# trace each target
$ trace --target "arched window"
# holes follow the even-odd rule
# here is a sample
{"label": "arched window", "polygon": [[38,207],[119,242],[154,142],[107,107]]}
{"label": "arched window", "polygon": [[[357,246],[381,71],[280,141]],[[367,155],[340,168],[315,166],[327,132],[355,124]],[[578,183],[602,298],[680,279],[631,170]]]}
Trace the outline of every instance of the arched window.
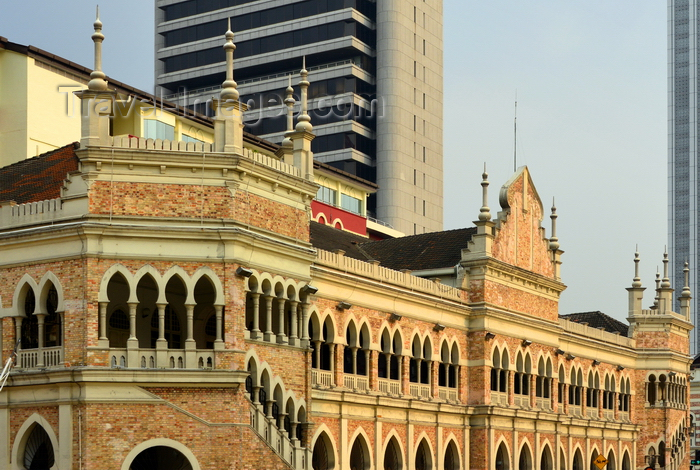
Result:
{"label": "arched window", "polygon": [[383,466],[383,470],[403,470],[403,461],[399,446],[394,436],[389,441],[386,448],[384,452]]}
{"label": "arched window", "polygon": [[331,372],[333,364],[332,357],[333,344],[332,342],[335,337],[332,321],[328,315],[322,325],[318,325],[318,318],[315,312],[310,316],[308,327],[311,348],[313,349],[312,358],[312,368]]}
{"label": "arched window", "polygon": [[617,470],[616,467],[616,461],[614,453],[613,453],[612,449],[611,449],[608,454],[607,458],[608,462],[605,468],[605,470]]}
{"label": "arched window", "polygon": [[574,455],[573,461],[572,470],[583,470],[583,460],[582,455],[580,449],[577,449]]}
{"label": "arched window", "polygon": [[459,373],[459,355],[456,343],[449,347],[446,341],[444,341],[441,348],[440,355],[441,361],[438,368],[438,372],[439,386],[450,388],[457,388],[457,385]]}
{"label": "arched window", "polygon": [[529,447],[525,444],[521,449],[519,458],[518,463],[518,470],[532,470],[532,459]]}
{"label": "arched window", "polygon": [[444,464],[443,466],[444,470],[457,470],[461,469],[460,464],[459,454],[457,448],[454,441],[450,441],[445,451]]}
{"label": "arched window", "polygon": [[154,446],[146,449],[137,455],[137,457],[131,462],[130,470],[192,470],[192,466],[186,456],[176,449],[166,446]]}
{"label": "arched window", "polygon": [[56,347],[62,345],[62,332],[61,315],[57,312],[58,304],[58,293],[55,286],[51,285],[46,297],[46,310],[47,314],[44,321],[44,347]]}
{"label": "arched window", "polygon": [[656,394],[657,389],[656,378],[654,375],[650,375],[648,379],[647,386],[647,395],[646,400],[651,406],[655,406],[657,399],[657,392]]}
{"label": "arched window", "polygon": [[631,470],[631,464],[629,455],[626,451],[623,456],[622,462],[622,466],[621,470]]}
{"label": "arched window", "polygon": [[22,461],[26,470],[47,470],[54,466],[55,462],[55,456],[53,446],[47,433],[41,425],[35,424],[26,442]]}
{"label": "arched window", "polygon": [[[380,337],[380,345],[381,351],[378,357],[378,375],[380,379],[386,379],[394,381],[399,381],[401,373],[400,368],[402,348],[402,343],[400,335],[398,331],[394,331],[393,338],[388,329],[385,328]],[[400,394],[400,385],[397,383],[390,384],[384,381],[380,381],[380,391],[396,395]]]}
{"label": "arched window", "polygon": [[564,453],[563,448],[560,448],[559,463],[559,470],[566,470],[567,466],[567,462],[566,457]]}
{"label": "arched window", "polygon": [[370,466],[370,459],[368,447],[363,436],[358,434],[353,444],[350,454],[350,470],[369,470]]}
{"label": "arched window", "polygon": [[516,395],[515,400],[516,405],[529,407],[530,380],[531,370],[531,363],[529,354],[524,355],[519,351],[516,360],[516,372],[514,378],[514,394]]}
{"label": "arched window", "polygon": [[418,446],[416,451],[415,464],[415,470],[432,470],[432,458],[430,450],[428,445],[424,438]]}
{"label": "arched window", "polygon": [[21,349],[34,349],[38,348],[38,318],[34,314],[36,310],[36,298],[33,290],[28,284],[25,288],[26,290],[23,308],[24,308],[24,316],[21,328]]}
{"label": "arched window", "polygon": [[315,442],[312,454],[312,470],[331,470],[335,467],[334,462],[334,454],[330,440],[325,433],[321,433]]}
{"label": "arched window", "polygon": [[367,376],[368,372],[369,345],[369,331],[367,325],[363,325],[358,333],[354,322],[350,321],[346,330],[346,339],[347,345],[344,350],[344,373],[349,374]]}
{"label": "arched window", "polygon": [[554,470],[553,457],[549,446],[545,446],[542,452],[540,460],[540,470]]}
{"label": "arched window", "polygon": [[591,453],[589,467],[590,470],[599,470],[595,463],[595,460],[600,454],[597,449],[594,449]]}
{"label": "arched window", "polygon": [[509,470],[509,454],[507,449],[505,443],[501,443],[498,448],[495,459],[495,470]]}
{"label": "arched window", "polygon": [[558,401],[560,408],[560,412],[563,411],[564,400],[565,393],[565,389],[566,377],[564,367],[560,365],[558,376],[559,383],[558,384]]}

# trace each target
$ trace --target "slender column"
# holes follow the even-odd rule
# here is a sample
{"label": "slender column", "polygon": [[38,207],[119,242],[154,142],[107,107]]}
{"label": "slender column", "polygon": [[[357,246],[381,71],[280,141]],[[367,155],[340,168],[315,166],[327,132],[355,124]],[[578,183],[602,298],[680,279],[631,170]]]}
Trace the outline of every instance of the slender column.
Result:
{"label": "slender column", "polygon": [[264,341],[272,341],[274,334],[272,330],[272,304],[275,297],[268,295],[265,296],[266,316],[266,329],[263,337]]}
{"label": "slender column", "polygon": [[279,429],[280,431],[285,432],[287,431],[285,425],[285,418],[288,414],[284,412],[280,411],[279,414],[279,424],[280,422]]}
{"label": "slender column", "polygon": [[409,395],[410,367],[410,359],[408,356],[402,355],[399,362],[400,372],[399,379],[401,382],[401,395]]}
{"label": "slender column", "polygon": [[619,405],[620,395],[618,392],[614,392],[616,393],[613,393],[613,407],[614,419],[617,420],[619,419],[620,407]]}
{"label": "slender column", "polygon": [[289,344],[297,346],[298,334],[298,318],[297,311],[299,302],[295,301],[290,301],[290,311],[291,315],[290,324],[290,329]]}
{"label": "slender column", "polygon": [[355,375],[357,375],[357,353],[359,348],[355,347],[351,347],[352,357],[352,369],[351,373]]}
{"label": "slender column", "polygon": [[278,326],[279,330],[276,337],[277,343],[282,344],[287,344],[287,337],[284,330],[285,330],[285,306],[286,299],[282,298],[277,299],[278,305]]}
{"label": "slender column", "polygon": [[300,423],[296,421],[291,421],[290,426],[291,427],[289,435],[294,447],[298,447],[298,440],[296,436],[297,434],[297,428]]}
{"label": "slender column", "polygon": [[165,336],[165,309],[167,304],[157,304],[158,318],[158,338],[156,344],[161,345],[165,348],[167,348],[167,342]]}
{"label": "slender column", "polygon": [[38,348],[37,355],[37,367],[44,367],[44,356],[43,352],[44,348],[45,332],[45,320],[46,314],[42,313],[36,313],[37,321]]}
{"label": "slender column", "polygon": [[260,293],[250,293],[253,303],[253,326],[252,330],[250,334],[251,339],[257,339],[260,337],[259,320],[259,303]]}
{"label": "slender column", "polygon": [[193,336],[194,330],[194,304],[185,304],[186,312],[186,316],[187,328],[185,346],[185,353],[184,364],[185,368],[190,368],[192,369],[198,367],[196,355],[196,341]]}
{"label": "slender column", "polygon": [[253,391],[251,399],[254,405],[260,405],[259,398],[259,394],[261,387],[259,386],[253,386]]}
{"label": "slender column", "polygon": [[99,302],[99,318],[100,326],[99,337],[99,341],[102,342],[107,341],[106,347],[110,347],[109,346],[107,335],[107,308],[109,304],[108,302]]}
{"label": "slender column", "polygon": [[266,403],[266,415],[268,419],[272,420],[273,418],[272,411],[272,407],[274,403],[274,400],[270,399],[268,399]]}
{"label": "slender column", "polygon": [[187,334],[186,345],[191,343],[193,348],[195,341],[193,337],[193,312],[195,305],[189,304],[185,305],[186,309],[187,329]]}
{"label": "slender column", "polygon": [[308,346],[309,336],[308,330],[309,310],[310,304],[307,302],[302,302],[302,327],[301,346],[304,347]]}
{"label": "slender column", "polygon": [[655,399],[653,403],[650,403],[651,406],[656,406],[657,403],[661,400],[659,382],[653,382],[654,391],[655,391],[654,395],[654,399]]}
{"label": "slender column", "polygon": [[14,316],[15,322],[15,343],[19,342],[19,346],[18,349],[23,349],[23,344],[22,346],[21,341],[22,333],[21,335],[22,328],[22,324],[24,317],[20,316],[16,316],[15,318]]}
{"label": "slender column", "polygon": [[223,328],[223,305],[214,305],[216,320],[216,338],[214,342],[214,349],[224,349]]}
{"label": "slender column", "polygon": [[317,369],[321,370],[321,363],[320,365],[321,357],[321,346],[322,342],[319,340],[314,340],[313,342],[315,347],[314,348],[314,352],[316,367]]}
{"label": "slender column", "polygon": [[138,305],[137,301],[128,303],[129,311],[129,322],[130,330],[129,337],[127,341],[127,348],[133,349],[134,348],[138,348],[138,340],[136,334],[136,312]]}

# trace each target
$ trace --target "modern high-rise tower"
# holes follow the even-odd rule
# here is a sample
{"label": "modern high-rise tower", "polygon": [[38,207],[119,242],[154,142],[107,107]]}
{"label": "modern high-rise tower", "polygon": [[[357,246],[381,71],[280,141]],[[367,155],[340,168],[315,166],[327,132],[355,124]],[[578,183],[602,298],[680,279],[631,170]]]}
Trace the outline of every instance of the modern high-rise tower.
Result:
{"label": "modern high-rise tower", "polygon": [[246,116],[246,130],[277,143],[282,141],[286,128],[284,97],[289,75],[297,73],[305,56],[310,82],[310,105],[315,138],[311,145],[316,159],[377,183],[380,189],[368,205],[369,214],[407,234],[441,230],[443,222],[443,12],[441,0],[156,0],[155,70],[156,81],[167,99],[200,111],[207,107],[202,104],[216,94],[224,78],[220,39],[230,17],[235,37],[235,77],[243,102],[250,106]]}
{"label": "modern high-rise tower", "polygon": [[[690,285],[693,299],[700,299],[700,286],[698,282],[700,227],[698,223],[698,211],[700,207],[700,168],[698,158],[699,133],[698,82],[699,65],[698,58],[698,28],[700,24],[698,13],[698,0],[668,0],[668,60],[669,114],[668,189],[669,247],[673,285],[683,285],[683,267],[687,260],[690,268]],[[700,341],[697,301],[693,301],[691,318],[696,327],[695,332],[691,336],[691,353],[697,354]]]}

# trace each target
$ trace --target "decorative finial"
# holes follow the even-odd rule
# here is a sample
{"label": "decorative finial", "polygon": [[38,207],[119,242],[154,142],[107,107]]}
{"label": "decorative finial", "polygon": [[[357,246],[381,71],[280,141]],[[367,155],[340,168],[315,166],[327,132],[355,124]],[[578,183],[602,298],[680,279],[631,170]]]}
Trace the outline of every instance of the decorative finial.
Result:
{"label": "decorative finial", "polygon": [[[288,78],[289,81],[288,86],[286,89],[286,97],[284,103],[287,107],[287,132],[294,132],[294,126],[293,119],[294,111],[293,109],[296,102],[293,96],[294,90],[292,86],[292,77],[290,74]],[[286,136],[282,141],[281,146],[285,148],[293,148],[293,143],[290,137]]]}
{"label": "decorative finial", "polygon": [[641,279],[639,275],[639,266],[640,258],[638,250],[638,245],[636,245],[635,250],[635,256],[634,260],[635,268],[635,275],[633,279],[632,287],[634,288],[638,288],[642,287],[642,284]]}
{"label": "decorative finial", "polygon": [[691,292],[689,284],[689,271],[690,273],[689,264],[687,260],[686,260],[684,264],[684,270],[683,268],[684,278],[684,285],[682,290],[681,297],[686,298],[692,297],[691,296]]}
{"label": "decorative finial", "polygon": [[662,289],[663,288],[669,288],[671,287],[670,280],[668,276],[668,262],[669,264],[668,253],[666,247],[665,248],[663,262],[664,267],[663,270],[663,276],[661,284]]}
{"label": "decorative finial", "polygon": [[556,208],[554,196],[553,199],[550,218],[552,225],[552,234],[550,238],[549,245],[549,250],[555,251],[559,249],[560,245],[558,242],[558,238],[556,234],[556,221],[558,216],[556,212]]}
{"label": "decorative finial", "polygon": [[654,303],[652,307],[650,308],[654,309],[658,309],[659,303],[659,295],[660,281],[661,283],[660,277],[661,277],[657,264],[657,269],[655,282],[656,288],[656,295],[654,299]]}
{"label": "decorative finial", "polygon": [[222,85],[222,89],[220,95],[221,102],[230,101],[238,101],[239,97],[239,93],[237,89],[237,84],[233,78],[234,64],[233,55],[236,47],[233,41],[234,37],[234,34],[231,30],[231,22],[229,16],[228,21],[228,28],[225,34],[225,39],[226,41],[223,47],[226,54],[226,79]]}
{"label": "decorative finial", "polygon": [[91,79],[88,84],[88,89],[92,91],[105,91],[109,88],[106,79],[105,81],[106,76],[102,71],[102,43],[105,38],[104,34],[102,34],[102,23],[99,18],[99,6],[97,6],[96,13],[96,20],[93,25],[94,27],[94,32],[91,37],[94,43],[94,69],[90,76]]}
{"label": "decorative finial", "polygon": [[484,171],[482,175],[482,180],[481,184],[482,188],[482,206],[478,217],[479,221],[485,222],[490,220],[491,218],[490,208],[488,206],[488,189],[489,183],[488,178],[488,174],[486,171],[486,163],[484,163]]}
{"label": "decorative finial", "polygon": [[312,132],[313,128],[310,117],[308,114],[308,88],[310,84],[307,79],[308,75],[305,64],[305,57],[304,55],[302,69],[300,72],[300,79],[299,85],[301,92],[301,111],[297,120],[296,131],[301,132]]}

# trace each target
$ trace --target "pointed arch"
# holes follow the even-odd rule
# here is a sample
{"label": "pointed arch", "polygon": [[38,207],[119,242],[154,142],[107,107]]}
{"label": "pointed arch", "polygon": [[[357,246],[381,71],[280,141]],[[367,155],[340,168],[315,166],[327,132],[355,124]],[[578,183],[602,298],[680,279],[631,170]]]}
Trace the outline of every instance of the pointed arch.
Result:
{"label": "pointed arch", "polygon": [[461,454],[459,450],[459,444],[453,434],[450,434],[447,439],[444,452],[442,469],[447,470],[458,470],[462,468],[462,459]]}
{"label": "pointed arch", "polygon": [[337,455],[337,448],[336,444],[332,438],[332,434],[326,425],[322,424],[317,429],[311,443],[312,455],[312,459],[311,466],[312,470],[332,470],[336,469]]}
{"label": "pointed arch", "polygon": [[12,447],[12,460],[14,464],[13,469],[18,470],[24,470],[25,455],[27,451],[33,451],[27,447],[36,447],[30,441],[32,434],[37,427],[41,429],[48,439],[51,448],[49,449],[49,445],[45,445],[45,451],[52,452],[52,456],[55,462],[58,449],[58,440],[55,432],[51,425],[39,413],[34,413],[26,419],[16,434]]}
{"label": "pointed arch", "polygon": [[[63,289],[62,284],[56,275],[50,271],[47,271],[42,277],[38,286],[38,305],[43,308],[46,305],[51,287],[52,287],[56,290],[57,296],[55,310],[57,312],[61,312],[65,311]],[[47,313],[49,312],[42,311],[42,313]]]}
{"label": "pointed arch", "polygon": [[497,446],[496,447],[496,451],[494,455],[494,470],[510,470],[510,454],[507,443],[504,438],[501,438]]}
{"label": "pointed arch", "polygon": [[434,469],[434,453],[430,441],[424,431],[417,440],[418,444],[415,448],[414,463],[414,470],[430,470]]}
{"label": "pointed arch", "polygon": [[539,470],[554,470],[555,466],[554,463],[554,459],[551,447],[547,441],[543,446],[541,452],[540,459]]}
{"label": "pointed arch", "polygon": [[531,444],[527,439],[523,439],[519,450],[518,459],[518,470],[533,470],[533,461]]}
{"label": "pointed arch", "polygon": [[[132,273],[121,263],[116,263],[108,268],[102,275],[98,296],[98,302],[109,302],[110,300],[108,294],[108,285],[114,275],[118,273],[122,276],[127,286],[134,286]],[[129,297],[126,301],[135,301],[131,296],[132,292],[130,288],[129,293]]]}
{"label": "pointed arch", "polygon": [[162,285],[160,287],[165,296],[165,289],[170,282],[175,278],[179,278],[185,290],[185,295],[184,304],[195,304],[194,295],[194,286],[192,282],[192,279],[184,269],[178,265],[174,265],[165,272],[162,277]]}
{"label": "pointed arch", "polygon": [[351,470],[369,470],[373,467],[372,460],[372,454],[370,451],[369,442],[371,442],[363,428],[360,426],[355,431],[352,438],[348,441],[351,443],[349,461]]}
{"label": "pointed arch", "polygon": [[121,470],[130,470],[131,467],[135,459],[143,452],[156,447],[163,447],[172,449],[183,456],[190,465],[191,470],[202,470],[196,458],[190,449],[180,442],[166,438],[156,438],[145,441],[137,445],[128,453],[121,466]]}
{"label": "pointed arch", "polygon": [[224,291],[222,282],[218,275],[208,266],[203,266],[198,269],[195,272],[192,276],[192,283],[195,287],[201,278],[206,277],[213,287],[216,294],[214,301],[214,305],[225,305]]}

